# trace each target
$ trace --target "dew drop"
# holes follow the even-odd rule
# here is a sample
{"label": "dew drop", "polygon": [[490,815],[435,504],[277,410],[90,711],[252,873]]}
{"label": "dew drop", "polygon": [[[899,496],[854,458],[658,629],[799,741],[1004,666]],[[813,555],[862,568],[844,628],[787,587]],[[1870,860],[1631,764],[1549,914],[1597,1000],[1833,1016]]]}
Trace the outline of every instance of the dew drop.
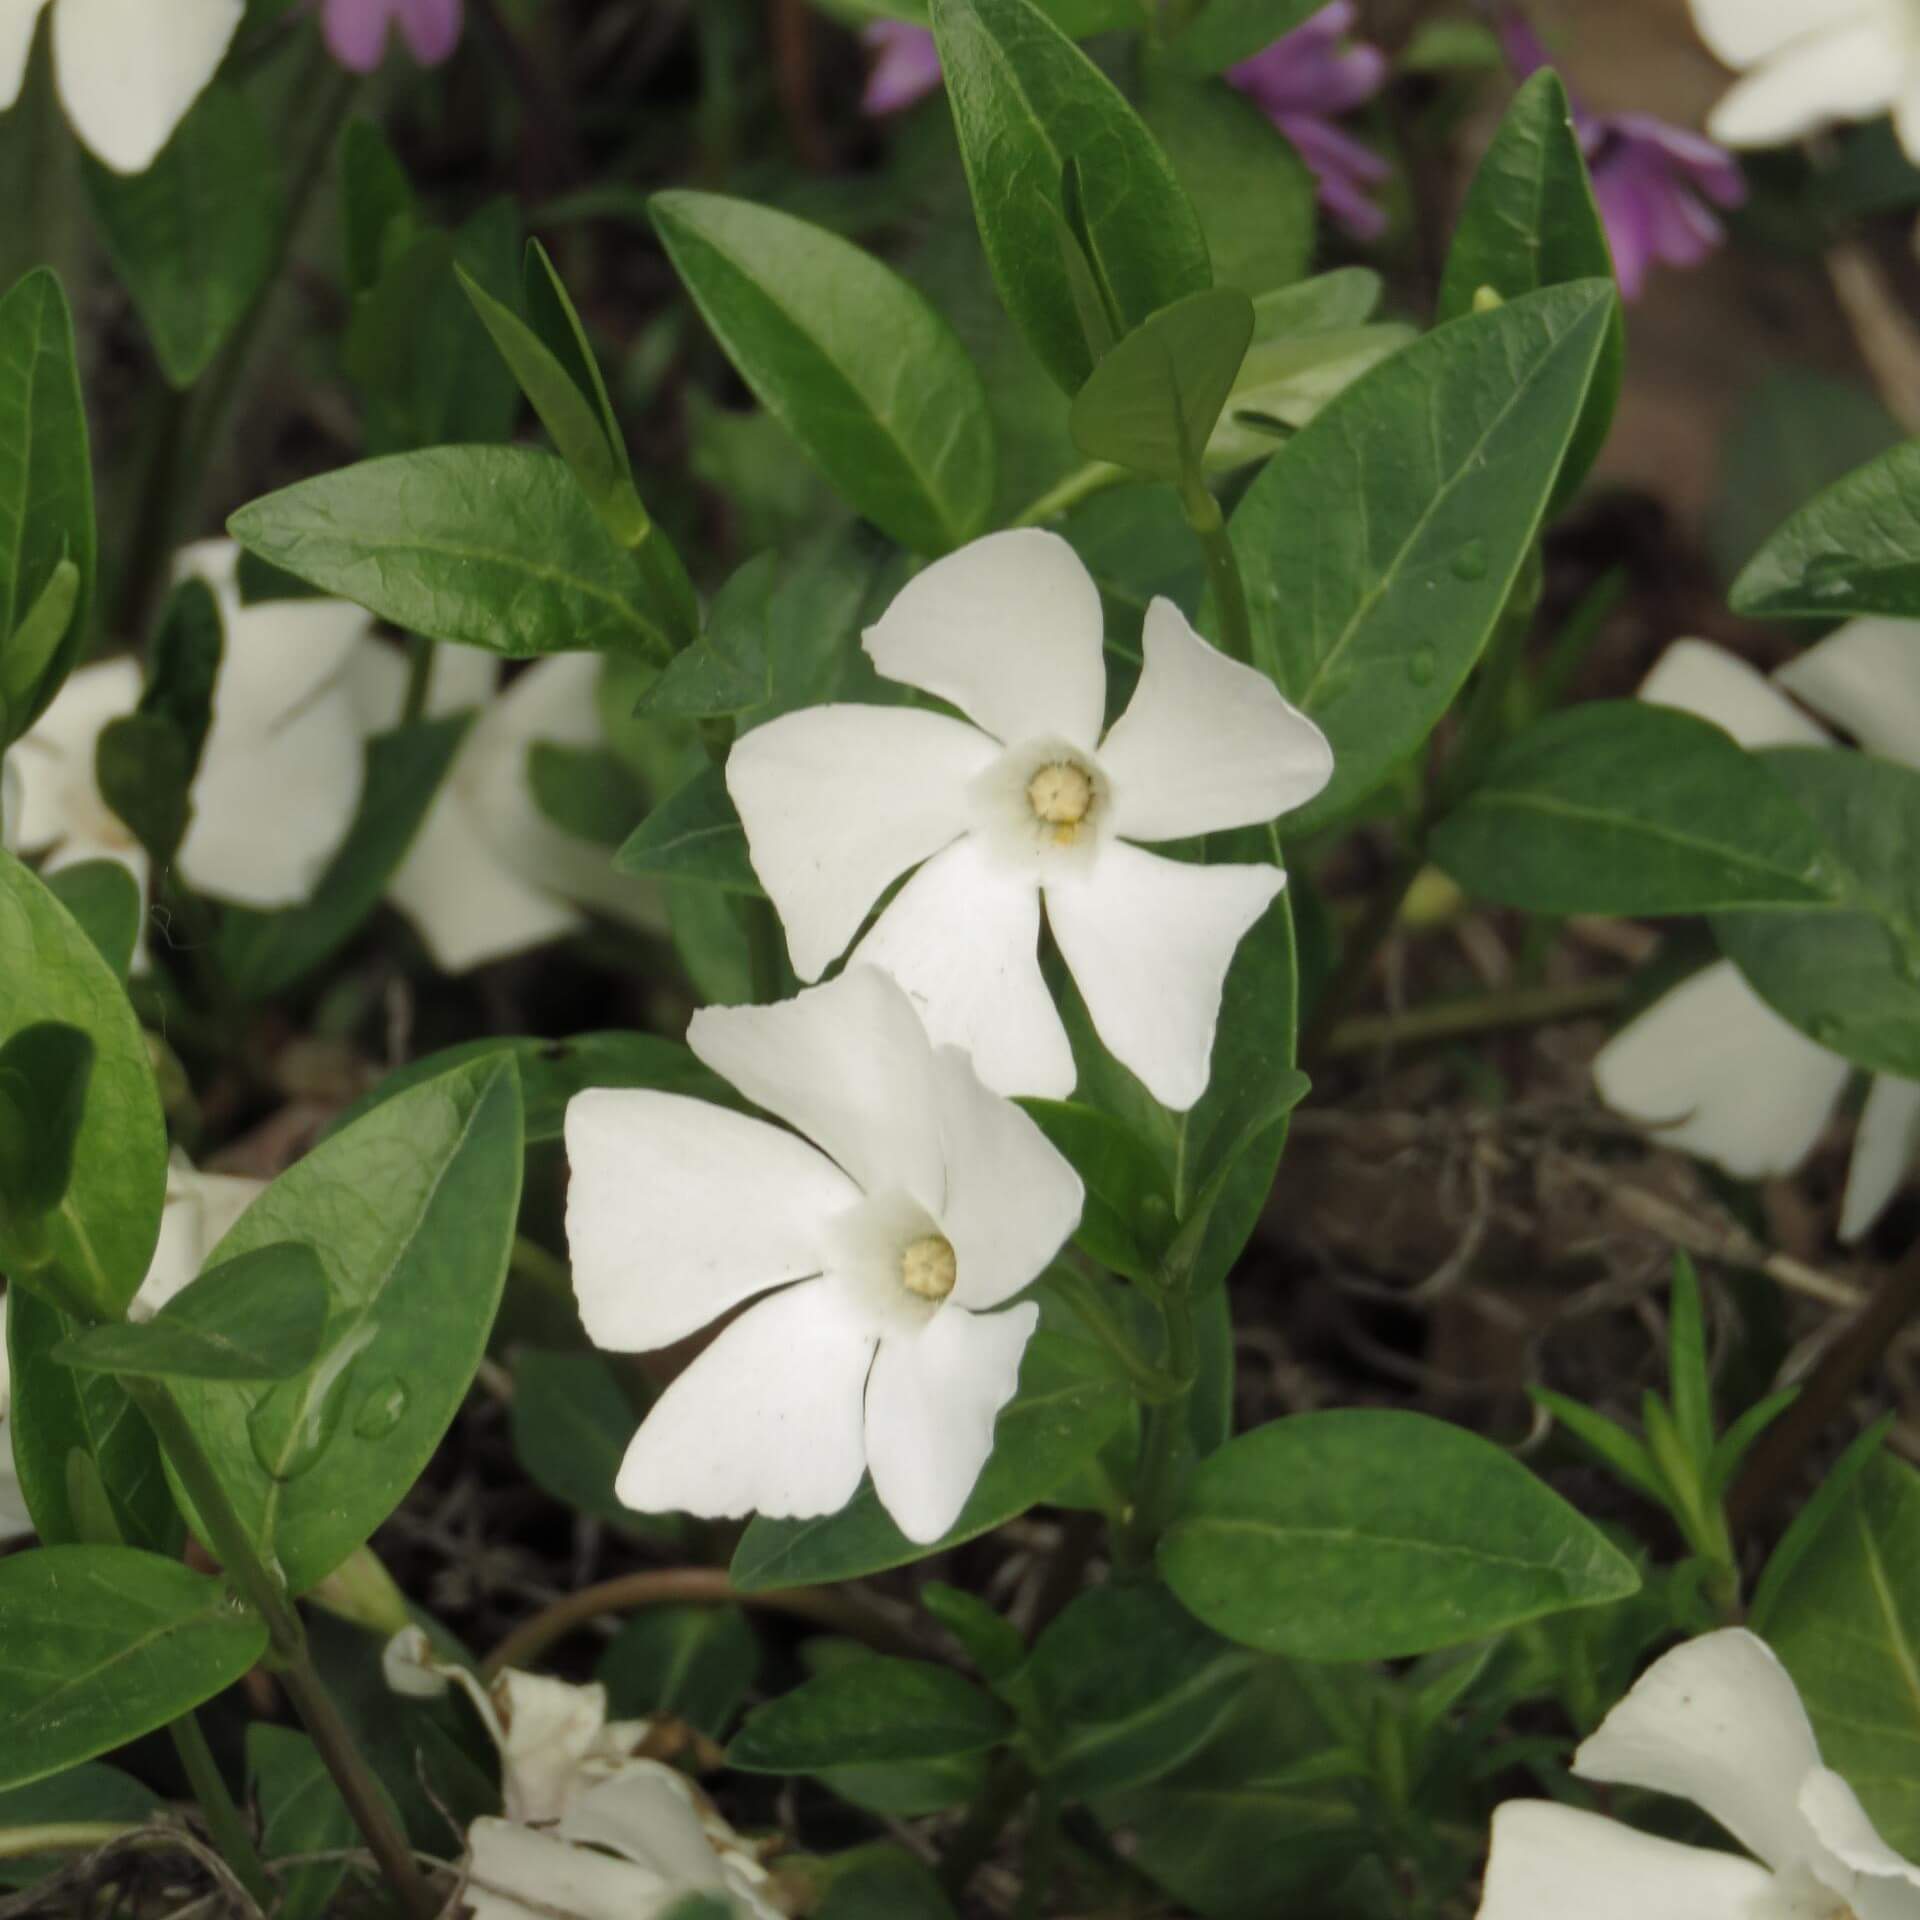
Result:
{"label": "dew drop", "polygon": [[309,1471],[323,1456],[339,1429],[356,1360],[377,1335],[373,1321],[360,1321],[329,1348],[305,1375],[272,1388],[256,1405],[247,1420],[250,1445],[262,1469],[279,1482],[294,1481]]}
{"label": "dew drop", "polygon": [[404,1416],[410,1396],[406,1383],[396,1376],[377,1383],[362,1400],[353,1424],[353,1432],[363,1440],[379,1440],[394,1430]]}
{"label": "dew drop", "polygon": [[1851,562],[1846,556],[1829,554],[1816,557],[1807,563],[1804,574],[1805,591],[1812,597],[1821,600],[1843,599],[1852,593]]}
{"label": "dew drop", "polygon": [[1846,1022],[1838,1016],[1829,1014],[1815,1015],[1808,1023],[1807,1030],[1811,1038],[1820,1044],[1830,1047],[1837,1047],[1846,1034]]}
{"label": "dew drop", "polygon": [[1408,674],[1411,681],[1416,687],[1425,687],[1433,682],[1437,669],[1437,654],[1433,647],[1421,647],[1408,659]]}
{"label": "dew drop", "polygon": [[1450,562],[1450,569],[1456,578],[1469,582],[1478,581],[1486,577],[1489,566],[1488,548],[1484,540],[1474,539],[1455,552]]}

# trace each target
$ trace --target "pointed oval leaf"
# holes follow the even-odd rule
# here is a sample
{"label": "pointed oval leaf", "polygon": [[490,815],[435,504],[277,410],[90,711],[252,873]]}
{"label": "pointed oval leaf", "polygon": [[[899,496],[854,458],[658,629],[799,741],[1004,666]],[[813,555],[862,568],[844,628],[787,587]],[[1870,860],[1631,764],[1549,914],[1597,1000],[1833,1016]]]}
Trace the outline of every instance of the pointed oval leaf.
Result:
{"label": "pointed oval leaf", "polygon": [[833,1667],[752,1711],[726,1752],[729,1765],[748,1772],[815,1773],[845,1766],[890,1766],[945,1759],[983,1752],[999,1744],[1012,1732],[1012,1717],[998,1701],[951,1669],[920,1661],[864,1656]]}
{"label": "pointed oval leaf", "polygon": [[1196,73],[1218,73],[1254,55],[1322,10],[1325,0],[1207,0],[1198,13],[1171,43],[1170,52],[1175,62]]}

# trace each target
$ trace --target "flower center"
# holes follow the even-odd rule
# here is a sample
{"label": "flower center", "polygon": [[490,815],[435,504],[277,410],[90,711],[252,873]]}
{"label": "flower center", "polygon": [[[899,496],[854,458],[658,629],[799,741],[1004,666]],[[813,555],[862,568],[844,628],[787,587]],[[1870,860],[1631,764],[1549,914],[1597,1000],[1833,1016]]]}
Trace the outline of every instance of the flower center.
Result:
{"label": "flower center", "polygon": [[1071,844],[1080,825],[1084,823],[1093,807],[1094,789],[1092,778],[1085,768],[1069,760],[1044,763],[1032,776],[1027,785],[1027,799],[1037,820],[1053,830],[1053,838],[1060,844]]}
{"label": "flower center", "polygon": [[943,1301],[952,1293],[957,1277],[957,1264],[954,1249],[945,1237],[936,1233],[917,1238],[906,1246],[900,1257],[900,1280],[905,1289],[916,1297],[933,1302]]}

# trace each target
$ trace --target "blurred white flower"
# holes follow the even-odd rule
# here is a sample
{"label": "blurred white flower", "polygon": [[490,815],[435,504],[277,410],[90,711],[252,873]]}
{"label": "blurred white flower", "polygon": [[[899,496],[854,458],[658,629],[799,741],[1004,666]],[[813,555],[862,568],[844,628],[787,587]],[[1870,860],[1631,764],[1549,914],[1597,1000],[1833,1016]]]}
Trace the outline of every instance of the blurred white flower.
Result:
{"label": "blurred white flower", "polygon": [[773,1007],[707,1008],[694,1016],[688,1043],[704,1062],[797,1133],[697,1100],[648,1091],[592,1090],[574,1098],[565,1117],[571,1182],[566,1219],[576,1293],[587,1333],[604,1349],[641,1352],[674,1343],[758,1296],[669,1387],[643,1423],[617,1476],[618,1497],[635,1509],[809,1517],[844,1507],[869,1469],[882,1504],[910,1539],[930,1542],[952,1527],[991,1450],[996,1414],[1012,1395],[1038,1310],[1032,1303],[993,1313],[1037,1277],[1079,1220],[1080,1180],[1023,1112],[985,1087],[959,1049],[933,1046],[905,994],[881,972],[854,965],[835,981]]}
{"label": "blurred white flower", "polygon": [[6,1336],[6,1296],[0,1296],[0,1541],[32,1533],[35,1526],[26,1506],[14,1459],[11,1411],[11,1366]]}
{"label": "blurred white flower", "polygon": [[1920,1914],[1920,1869],[1885,1846],[1847,1782],[1823,1766],[1812,1728],[1792,1681],[1764,1643],[1743,1629],[1727,1629],[1684,1644],[1655,1663],[1574,1756],[1573,1771],[1584,1779],[1680,1796],[1709,1815],[1755,1859],[1659,1839],[1601,1816],[1546,1801],[1509,1801],[1496,1812],[1479,1920],[1792,1920],[1915,1920]]}
{"label": "blurred white flower", "polygon": [[1326,738],[1260,674],[1209,647],[1170,601],[1155,599],[1145,618],[1143,672],[1129,708],[1103,737],[1106,685],[1100,593],[1071,546],[1051,533],[1023,530],[991,535],[929,566],[898,595],[864,642],[878,672],[954,704],[974,723],[912,708],[831,704],[779,717],[737,742],[726,769],[755,870],[783,919],[795,971],[812,982],[847,945],[884,889],[918,867],[852,954],[905,986],[936,1041],[965,1047],[986,1084],[1005,1094],[1066,1095],[1076,1082],[1070,1042],[1041,975],[1037,950],[1041,907],[1103,1043],[1166,1106],[1185,1110],[1205,1091],[1223,981],[1236,946],[1286,881],[1272,864],[1199,866],[1145,852],[1135,841],[1169,841],[1267,822],[1313,797],[1331,776]]}
{"label": "blurred white flower", "polygon": [[51,4],[53,57],[59,96],[75,132],[100,160],[122,174],[147,170],[218,69],[245,11],[244,0],[27,0],[0,0],[0,110],[13,106],[20,96],[39,15]]}
{"label": "blurred white flower", "polygon": [[1719,59],[1743,75],[1716,106],[1707,124],[1714,138],[1736,147],[1772,146],[1794,141],[1833,123],[1871,119],[1891,110],[1897,134],[1909,157],[1920,161],[1920,13],[1909,0],[1691,0],[1699,34]]}
{"label": "blurred white flower", "polygon": [[[1663,1140],[1747,1180],[1791,1172],[1814,1150],[1854,1070],[1850,1063],[1801,1033],[1760,999],[1731,962],[1720,961],[1695,974],[1624,1027],[1594,1059],[1595,1084],[1610,1107],[1660,1132]],[[1670,646],[1641,689],[1640,697],[1712,721],[1747,748],[1834,745],[1831,735],[1778,690],[1784,686],[1808,707],[1853,733],[1867,750],[1920,768],[1920,623],[1875,619],[1853,621],[1767,678],[1718,645],[1689,639]],[[1838,1226],[1844,1242],[1860,1239],[1890,1204],[1920,1153],[1920,1083],[1886,1073],[1873,1078],[1860,1118]]]}
{"label": "blurred white flower", "polygon": [[201,1274],[212,1251],[266,1186],[264,1181],[197,1171],[177,1150],[169,1166],[158,1242],[147,1273],[128,1310],[128,1318],[147,1321]]}

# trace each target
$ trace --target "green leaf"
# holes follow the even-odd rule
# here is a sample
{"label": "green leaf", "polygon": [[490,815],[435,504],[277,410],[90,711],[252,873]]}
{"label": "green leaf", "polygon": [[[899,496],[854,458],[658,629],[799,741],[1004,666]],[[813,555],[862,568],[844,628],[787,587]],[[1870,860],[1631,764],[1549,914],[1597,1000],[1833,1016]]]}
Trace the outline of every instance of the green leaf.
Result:
{"label": "green leaf", "polygon": [[138,712],[168,721],[185,742],[189,781],[198,770],[205,740],[212,723],[214,698],[224,649],[223,623],[216,596],[204,580],[193,578],[182,581],[168,597],[155,638],[148,651],[147,677]]}
{"label": "green leaf", "polygon": [[25,706],[10,692],[6,720],[10,734],[21,734],[45,708],[88,643],[96,561],[93,490],[85,406],[77,370],[72,321],[57,277],[46,269],[34,269],[0,299],[0,444],[13,450],[0,473],[0,524],[8,535],[0,544],[0,648],[4,648],[41,599],[61,562],[70,562],[80,570],[78,598],[57,653]]}
{"label": "green leaf", "polygon": [[1097,1352],[1076,1341],[1042,1332],[1032,1338],[1022,1364],[1019,1391],[998,1418],[993,1452],[953,1529],[939,1542],[924,1546],[908,1540],[889,1519],[868,1481],[840,1514],[809,1521],[752,1520],[736,1551],[730,1576],[740,1591],[751,1592],[851,1579],[923,1559],[989,1531],[1045,1499],[1062,1486],[1112,1438],[1132,1411],[1131,1392]]}
{"label": "green leaf", "polygon": [[[0,1794],[0,1836],[14,1829],[42,1827],[51,1823],[88,1822],[140,1824],[162,1810],[165,1803],[145,1785],[110,1766],[90,1763]],[[0,1858],[0,1886],[15,1888],[28,1886],[70,1863],[72,1855],[59,1853]]]}
{"label": "green leaf", "polygon": [[341,219],[348,290],[357,296],[373,290],[389,261],[404,250],[418,219],[409,179],[375,121],[356,115],[346,123],[340,146]]}
{"label": "green leaf", "polygon": [[72,1181],[75,1147],[86,1106],[94,1059],[93,1042],[83,1030],[56,1022],[44,1022],[17,1031],[0,1046],[0,1221],[16,1221],[26,1229],[60,1205]]}
{"label": "green leaf", "polygon": [[781,573],[778,558],[770,553],[757,556],[738,569],[718,591],[701,638],[679,654],[647,688],[639,703],[640,712],[665,718],[701,719],[738,715],[763,705],[773,692],[773,666],[767,642],[777,618],[774,597]]}
{"label": "green leaf", "polygon": [[267,1650],[267,1630],[258,1615],[237,1603],[224,1584],[162,1557],[122,1547],[58,1546],[0,1559],[0,1786],[16,1787],[93,1758],[173,1720],[238,1680]]}
{"label": "green leaf", "polygon": [[911,551],[938,555],[984,531],[995,495],[995,446],[984,386],[951,327],[917,291],[885,265],[836,235],[776,210],[713,194],[676,190],[652,196],[651,216],[674,266],[727,354],[762,404],[800,441],[838,491],[863,515]]}
{"label": "green leaf", "polygon": [[629,1617],[601,1657],[594,1676],[607,1687],[612,1709],[621,1716],[670,1716],[713,1738],[720,1739],[757,1683],[762,1665],[761,1647],[746,1612],[739,1607],[685,1605],[646,1608]]}
{"label": "green leaf", "polygon": [[261,295],[279,258],[283,209],[278,154],[247,98],[237,87],[217,82],[205,90],[147,171],[131,175],[118,173],[87,157],[83,162],[88,193],[106,249],[148,331],[163,372],[171,385],[183,390],[199,379]]}
{"label": "green leaf", "polygon": [[1920,1852],[1920,1478],[1909,1465],[1882,1454],[1857,1476],[1776,1595],[1765,1618],[1765,1633],[1801,1692],[1826,1764],[1847,1777],[1886,1844],[1909,1859]]}
{"label": "green leaf", "polygon": [[1012,1730],[1012,1717],[998,1702],[952,1670],[921,1661],[868,1657],[833,1667],[752,1711],[727,1750],[727,1765],[746,1772],[815,1773],[844,1766],[889,1766],[952,1758],[986,1751],[1000,1744]]}
{"label": "green leaf", "polygon": [[1675,1251],[1669,1310],[1669,1390],[1675,1425],[1692,1462],[1704,1474],[1713,1455],[1715,1432],[1712,1386],[1698,1278],[1687,1254]]}
{"label": "green leaf", "polygon": [[1324,408],[1257,476],[1230,522],[1252,607],[1257,660],[1327,733],[1336,766],[1328,789],[1288,819],[1289,834],[1308,832],[1349,810],[1416,749],[1452,702],[1492,632],[1537,534],[1608,337],[1616,300],[1610,283],[1549,289],[1439,329],[1382,362]]}
{"label": "green leaf", "polygon": [[[247,1766],[260,1816],[260,1851],[269,1864],[316,1855],[344,1855],[361,1844],[359,1830],[313,1741],[293,1729],[257,1722],[248,1727],[246,1737]],[[324,1920],[350,1863],[343,1857],[282,1866],[277,1873],[280,1897],[274,1908],[275,1920]]]}
{"label": "green leaf", "polygon": [[1123,327],[1129,330],[1166,305],[1212,284],[1201,224],[1167,157],[1116,88],[1030,0],[934,0],[930,9],[979,228],[1002,302],[1055,382],[1072,394],[1093,368],[1059,240],[1059,225],[1067,216],[1062,184],[1070,158],[1078,170],[1080,210],[1092,268],[1114,295]]}
{"label": "green leaf", "polygon": [[939,1582],[928,1582],[919,1589],[918,1603],[953,1635],[983,1678],[996,1687],[1027,1660],[1027,1646],[1019,1631],[1001,1614],[971,1593]]}
{"label": "green leaf", "polygon": [[813,1910],[813,1920],[954,1920],[953,1909],[934,1874],[921,1860],[899,1847],[877,1844],[834,1856],[827,1866],[832,1876],[820,1903]]}
{"label": "green leaf", "polygon": [[1856,1436],[1824,1474],[1812,1495],[1800,1509],[1771,1554],[1754,1591],[1748,1622],[1754,1632],[1769,1638],[1774,1606],[1851,1493],[1857,1480],[1880,1455],[1896,1418],[1888,1413]]}
{"label": "green leaf", "polygon": [[1463,1429],[1406,1411],[1351,1410],[1294,1416],[1243,1435],[1201,1464],[1158,1551],[1159,1568],[1179,1599],[1204,1622],[1245,1645],[1316,1661],[1384,1660],[1464,1643],[1543,1616],[1622,1599],[1640,1586],[1633,1565],[1594,1527],[1502,1449]]}
{"label": "green leaf", "polygon": [[98,859],[61,867],[44,878],[45,885],[77,924],[117,978],[125,982],[137,943],[144,911],[140,887],[126,867],[116,860]]}
{"label": "green leaf", "polygon": [[565,832],[598,846],[613,848],[624,843],[648,808],[647,794],[622,760],[604,746],[572,746],[541,740],[533,743],[526,760],[528,785],[540,813]]}
{"label": "green leaf", "polygon": [[166,1135],[144,1036],[117,978],[79,926],[41,882],[11,856],[0,851],[0,979],[8,984],[0,1000],[0,1045],[28,1027],[51,1021],[80,1029],[93,1043],[93,1064],[75,1146],[73,1176],[58,1213],[45,1223],[49,1251],[68,1285],[101,1317],[117,1317],[139,1288],[156,1245],[166,1177]]}
{"label": "green leaf", "polygon": [[1256,343],[1352,330],[1362,327],[1376,315],[1384,287],[1378,272],[1359,267],[1342,267],[1290,285],[1260,293],[1255,299]]}
{"label": "green leaf", "polygon": [[296,1594],[320,1580],[368,1537],[412,1486],[464,1400],[492,1326],[517,1222],[523,1151],[519,1086],[509,1062],[483,1059],[415,1088],[325,1141],[271,1184],[214,1252],[221,1264],[280,1241],[304,1241],[320,1252],[336,1306],[324,1351],[310,1369],[266,1394],[202,1381],[183,1383],[175,1390],[254,1539],[278,1564]]}
{"label": "green leaf", "polygon": [[[1520,86],[1470,187],[1446,264],[1437,315],[1443,323],[1471,314],[1484,289],[1506,302],[1544,288],[1613,276],[1611,252],[1564,85],[1553,70],[1542,69]],[[1569,499],[1591,469],[1606,441],[1624,372],[1626,330],[1616,306],[1586,408],[1558,482],[1556,503]]]}
{"label": "green leaf", "polygon": [[23,729],[35,697],[71,629],[80,598],[81,574],[72,560],[62,559],[53,569],[39,595],[10,635],[0,633],[0,746],[14,738],[15,722]]}
{"label": "green leaf", "polygon": [[313,1363],[321,1348],[330,1303],[324,1270],[313,1248],[296,1242],[271,1244],[208,1268],[149,1321],[112,1323],[83,1331],[54,1350],[54,1358],[69,1367],[89,1372],[216,1381],[274,1381],[292,1378]]}
{"label": "green leaf", "polygon": [[1869,614],[1920,618],[1920,439],[1899,445],[1819,494],[1769,539],[1735,582],[1730,599],[1736,611],[1753,618],[1795,617],[1831,621]]}
{"label": "green leaf", "polygon": [[605,438],[622,472],[631,478],[631,465],[621,424],[583,324],[543,244],[536,238],[529,238],[522,262],[522,295],[530,328],[579,391],[592,402]]}
{"label": "green leaf", "polygon": [[246,1000],[263,1001],[285,990],[329,960],[376,908],[436,799],[473,720],[465,713],[411,723],[369,741],[366,783],[359,810],[346,837],[304,905],[272,913],[232,906],[224,910],[218,946],[219,965],[230,986]]}
{"label": "green leaf", "polygon": [[1170,55],[1192,72],[1217,73],[1256,54],[1321,10],[1325,0],[1208,0],[1199,13],[1171,44]]}
{"label": "green leaf", "polygon": [[1735,907],[1803,906],[1832,900],[1836,879],[1815,826],[1766,766],[1718,728],[1685,712],[1628,700],[1584,704],[1546,716],[1503,747],[1467,801],[1442,821],[1429,842],[1433,858],[1466,889],[1483,899],[1536,912],[1647,915],[1706,912]]}
{"label": "green leaf", "polygon": [[1070,421],[1076,444],[1088,455],[1176,485],[1198,477],[1208,442],[1251,342],[1254,320],[1251,300],[1240,289],[1224,287],[1189,296],[1154,315],[1118,343],[1093,371],[1074,399]]}
{"label": "green leaf", "polygon": [[189,744],[177,726],[160,715],[136,712],[108,723],[96,741],[94,778],[102,799],[125,824],[158,867],[170,864],[187,830],[191,814],[190,792],[193,770]]}
{"label": "green leaf", "polygon": [[537,1486],[570,1508],[612,1523],[626,1532],[648,1532],[647,1517],[623,1506],[614,1493],[615,1475],[640,1423],[643,1408],[630,1401],[608,1359],[598,1353],[535,1350],[521,1351],[515,1363],[511,1427],[515,1456]]}
{"label": "green leaf", "polygon": [[1814,1040],[1871,1070],[1920,1079],[1920,871],[1912,856],[1920,835],[1920,771],[1860,754],[1817,748],[1782,748],[1760,756],[1825,836],[1839,879],[1840,906],[1775,912],[1719,914],[1712,924],[1722,947],[1761,996]]}
{"label": "green leaf", "polygon": [[635,555],[621,548],[598,519],[563,460],[525,446],[439,447],[367,461],[283,489],[243,507],[228,523],[234,539],[270,563],[412,632],[521,658],[574,649],[621,653],[663,662],[672,654],[671,613],[652,592]]}
{"label": "green leaf", "polygon": [[1529,1396],[1627,1484],[1664,1508],[1674,1496],[1647,1446],[1624,1424],[1552,1390],[1530,1387]]}
{"label": "green leaf", "polygon": [[1174,1198],[1170,1179],[1151,1147],[1137,1133],[1106,1112],[1083,1103],[1030,1100],[1021,1103],[1080,1176],[1087,1195],[1073,1242],[1095,1262],[1146,1285],[1158,1281],[1160,1259],[1175,1229]]}
{"label": "green leaf", "polygon": [[655,807],[615,854],[614,864],[620,871],[634,876],[655,875],[678,881],[695,881],[739,893],[760,895],[763,891],[752,868],[743,827],[726,786],[723,767],[711,764]]}

